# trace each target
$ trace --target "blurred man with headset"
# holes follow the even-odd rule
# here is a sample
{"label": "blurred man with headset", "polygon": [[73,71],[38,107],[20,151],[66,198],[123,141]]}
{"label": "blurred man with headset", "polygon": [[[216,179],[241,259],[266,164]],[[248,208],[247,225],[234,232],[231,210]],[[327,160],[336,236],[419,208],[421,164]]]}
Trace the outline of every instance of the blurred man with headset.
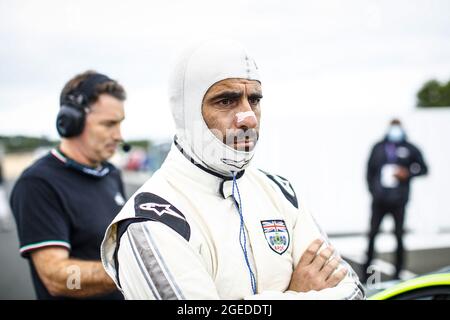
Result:
{"label": "blurred man with headset", "polygon": [[38,299],[65,299],[69,298],[104,299],[122,299],[123,297],[104,270],[100,261],[100,244],[106,228],[125,202],[123,184],[119,170],[106,161],[112,157],[122,140],[120,126],[124,118],[124,102],[126,94],[122,86],[105,75],[92,71],[86,71],[67,82],[60,96],[60,110],[57,117],[57,131],[62,138],[59,146],[27,168],[18,180],[11,195],[11,206],[16,220],[20,242],[20,252],[22,256],[29,259],[33,282]]}

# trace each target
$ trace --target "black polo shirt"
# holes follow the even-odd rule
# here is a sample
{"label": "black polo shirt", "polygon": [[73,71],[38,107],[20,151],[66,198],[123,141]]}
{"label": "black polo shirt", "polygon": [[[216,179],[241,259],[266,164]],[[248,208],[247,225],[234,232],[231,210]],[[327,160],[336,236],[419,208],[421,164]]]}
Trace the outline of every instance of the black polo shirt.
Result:
{"label": "black polo shirt", "polygon": [[[11,207],[17,223],[20,245],[20,252],[23,257],[30,258],[30,251],[49,246],[58,246],[67,248],[70,252],[70,257],[79,259],[100,261],[100,246],[108,225],[119,212],[125,202],[125,196],[120,171],[110,164],[105,162],[101,175],[94,175],[97,171],[91,168],[84,167],[67,158],[59,151],[54,149],[25,170],[16,183],[11,194]],[[31,258],[29,260],[33,282],[38,299],[62,299],[62,297],[55,297],[51,296],[37,274]],[[95,297],[97,299],[123,299],[122,293],[117,291],[107,295]]]}

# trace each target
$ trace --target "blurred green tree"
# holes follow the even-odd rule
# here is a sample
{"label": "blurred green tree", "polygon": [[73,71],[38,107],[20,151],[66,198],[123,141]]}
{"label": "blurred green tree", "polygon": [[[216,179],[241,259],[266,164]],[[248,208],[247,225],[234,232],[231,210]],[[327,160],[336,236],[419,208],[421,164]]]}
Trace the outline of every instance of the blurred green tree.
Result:
{"label": "blurred green tree", "polygon": [[4,151],[8,153],[11,152],[21,152],[32,151],[40,147],[52,147],[57,145],[57,141],[54,141],[46,137],[40,137],[18,136],[0,136],[0,144],[3,145]]}
{"label": "blurred green tree", "polygon": [[[0,154],[2,148],[4,152],[8,153],[21,152],[27,152],[32,151],[40,147],[45,147],[49,148],[57,146],[59,142],[44,136],[40,137],[24,136],[6,136],[0,135]],[[132,140],[126,142],[135,147],[139,147],[145,149],[147,152],[153,145],[152,140]]]}
{"label": "blurred green tree", "polygon": [[422,108],[435,107],[450,107],[450,81],[446,83],[441,83],[438,81],[433,79],[426,82],[418,92],[417,95],[417,106]]}

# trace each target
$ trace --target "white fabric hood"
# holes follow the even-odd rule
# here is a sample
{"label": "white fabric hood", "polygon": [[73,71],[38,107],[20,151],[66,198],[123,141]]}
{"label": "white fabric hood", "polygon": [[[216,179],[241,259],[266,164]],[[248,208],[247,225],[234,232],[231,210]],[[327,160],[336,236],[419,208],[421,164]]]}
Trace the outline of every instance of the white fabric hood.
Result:
{"label": "white fabric hood", "polygon": [[169,87],[170,103],[177,130],[177,141],[188,155],[195,161],[223,175],[230,176],[234,172],[242,171],[248,166],[253,156],[255,148],[249,152],[236,150],[228,146],[218,139],[208,128],[202,116],[202,103],[204,95],[212,85],[224,79],[237,78],[260,81],[256,64],[239,43],[224,40],[206,42],[189,50],[182,55],[171,76]]}

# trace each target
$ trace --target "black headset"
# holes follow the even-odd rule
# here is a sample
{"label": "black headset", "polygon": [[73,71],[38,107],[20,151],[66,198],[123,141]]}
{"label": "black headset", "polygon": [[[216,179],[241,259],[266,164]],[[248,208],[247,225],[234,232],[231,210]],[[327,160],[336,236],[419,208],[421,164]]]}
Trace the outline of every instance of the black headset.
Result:
{"label": "black headset", "polygon": [[86,115],[89,109],[91,100],[92,99],[97,85],[107,82],[112,81],[110,78],[105,75],[97,73],[88,76],[88,77],[78,85],[78,87],[66,94],[61,93],[60,100],[60,109],[57,117],[56,124],[57,130],[60,136],[66,138],[78,136],[82,133],[85,125]]}

